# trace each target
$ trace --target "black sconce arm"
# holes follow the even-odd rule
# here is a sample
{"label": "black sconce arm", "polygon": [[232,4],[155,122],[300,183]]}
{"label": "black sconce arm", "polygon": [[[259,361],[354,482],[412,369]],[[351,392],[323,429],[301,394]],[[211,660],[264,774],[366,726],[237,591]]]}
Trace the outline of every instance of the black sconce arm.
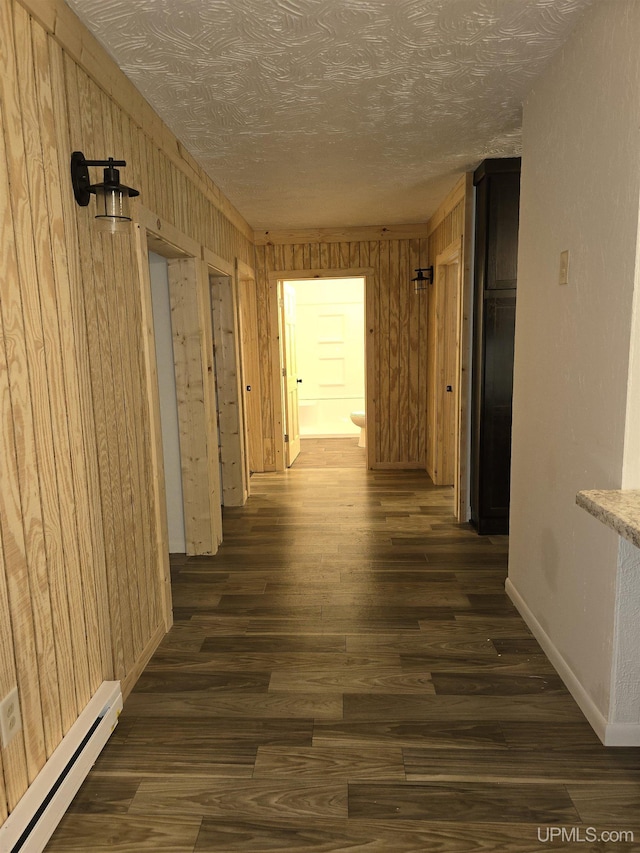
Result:
{"label": "black sconce arm", "polygon": [[[109,158],[105,160],[89,160],[85,158],[83,153],[79,151],[74,151],[71,157],[71,175],[74,194],[77,203],[84,207],[88,205],[91,193],[95,193],[99,189],[106,189],[115,190],[129,197],[139,196],[139,190],[120,184],[118,171],[117,167],[126,166],[126,161]],[[91,184],[88,169],[90,167],[104,167],[104,182],[97,184]]]}

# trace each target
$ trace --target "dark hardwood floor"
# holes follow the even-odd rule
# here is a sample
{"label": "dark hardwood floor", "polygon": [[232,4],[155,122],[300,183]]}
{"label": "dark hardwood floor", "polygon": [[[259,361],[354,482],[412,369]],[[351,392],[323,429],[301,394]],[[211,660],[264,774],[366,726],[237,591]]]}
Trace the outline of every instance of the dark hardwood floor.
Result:
{"label": "dark hardwood floor", "polygon": [[[504,593],[507,558],[506,538],[480,538],[467,526],[453,522],[451,489],[434,487],[422,472],[367,472],[359,461],[358,467],[294,468],[283,475],[255,475],[248,506],[224,511],[224,544],[214,558],[173,559],[174,624],[126,703],[121,722],[49,844],[48,851],[211,853],[276,853],[282,851],[373,853],[500,851],[507,853],[551,850],[640,851],[640,749],[604,749]],[[635,833],[635,843],[585,842],[587,829]],[[565,827],[565,840],[547,841],[557,827]]]}

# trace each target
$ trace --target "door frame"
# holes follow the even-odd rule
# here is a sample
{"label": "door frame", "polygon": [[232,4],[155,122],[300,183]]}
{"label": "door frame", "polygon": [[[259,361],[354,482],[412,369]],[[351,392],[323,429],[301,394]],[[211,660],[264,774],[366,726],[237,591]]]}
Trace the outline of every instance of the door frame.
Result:
{"label": "door frame", "polygon": [[250,484],[251,473],[264,473],[262,414],[262,393],[260,369],[260,344],[257,307],[257,282],[254,268],[236,258],[236,270],[238,294],[238,326],[242,382],[245,443],[245,464],[247,483]]}
{"label": "door frame", "polygon": [[[457,289],[456,360],[456,454],[454,481],[454,512],[458,521],[466,521],[468,517],[468,504],[469,486],[468,481],[469,459],[469,425],[470,409],[469,405],[470,355],[471,350],[470,329],[471,282],[468,271],[470,266],[470,252],[466,233],[450,243],[436,258],[434,264],[434,283],[432,291],[433,299],[437,301],[437,288],[439,268],[446,266],[457,260],[458,264]],[[429,408],[428,417],[432,430],[437,417],[437,387],[432,387],[429,392],[428,401]],[[434,377],[437,369],[437,344],[433,350],[434,366]],[[438,437],[433,433],[432,442]],[[438,311],[435,303],[433,311]]]}
{"label": "door frame", "polygon": [[[454,447],[453,481],[456,506],[460,469],[460,450],[459,443],[461,416],[460,407],[461,378],[460,363],[461,335],[462,269],[462,239],[457,239],[436,257],[434,268],[434,289],[436,320],[435,363],[435,386],[432,391],[434,426],[434,449],[435,471],[440,471],[439,463],[441,456],[438,449],[440,445],[441,421],[443,406],[445,400],[441,383],[441,373],[443,362],[448,360],[441,346],[443,335],[443,326],[449,318],[442,315],[440,311],[444,304],[445,291],[441,291],[441,271],[455,264],[458,269],[454,285],[455,291],[455,315],[454,319],[455,333],[453,358],[455,362],[454,376],[455,376],[453,412],[454,422],[454,438],[452,443]],[[445,280],[444,287],[450,286],[449,282]]]}
{"label": "door frame", "polygon": [[238,316],[238,291],[235,265],[203,247],[202,256],[209,282],[212,311],[212,345],[214,354],[216,395],[218,407],[217,420],[219,431],[220,461],[222,468],[222,481],[221,485],[222,503],[226,506],[244,506],[249,493],[249,485],[246,462],[246,439],[240,339]]}
{"label": "door frame", "polygon": [[284,452],[285,464],[287,468],[291,467],[300,452],[299,413],[299,405],[297,383],[299,377],[295,374],[296,383],[295,396],[298,408],[296,415],[298,432],[296,441],[297,451],[292,457],[293,449],[291,426],[291,415],[289,403],[290,399],[290,385],[292,378],[291,366],[287,354],[288,349],[287,328],[287,321],[290,313],[287,309],[285,290],[286,280],[279,280],[277,286],[279,313],[279,327],[281,380],[281,393],[283,404],[283,420],[286,430],[284,442]]}
{"label": "door frame", "polygon": [[[364,280],[365,367],[365,405],[367,432],[366,463],[368,469],[374,469],[375,463],[376,428],[374,357],[374,285],[373,278],[375,270],[371,267],[362,268],[287,270],[274,271],[269,274],[269,296],[272,379],[273,387],[282,389],[281,345],[279,327],[279,283],[286,281],[318,281],[324,279],[360,278]],[[273,402],[276,429],[275,442],[275,455],[276,471],[286,471],[286,460],[284,436],[284,403],[281,390],[279,394],[275,394]]]}
{"label": "door frame", "polygon": [[[192,331],[199,351],[184,378],[183,387],[194,379],[201,384],[201,397],[196,401],[186,398],[179,402],[186,418],[194,416],[194,425],[204,431],[206,462],[204,473],[200,457],[190,462],[190,455],[185,453],[181,464],[183,488],[185,499],[185,530],[188,554],[214,554],[222,538],[217,437],[215,443],[206,428],[215,402],[210,379],[213,373],[211,338],[211,308],[208,290],[208,281],[201,258],[202,250],[200,245],[139,203],[136,207],[135,248],[140,282],[143,331],[143,357],[148,380],[146,388],[151,438],[150,452],[153,477],[152,503],[156,530],[156,546],[163,593],[163,610],[165,629],[170,629],[173,620],[169,560],[169,545],[166,506],[166,495],[155,343],[148,252],[152,251],[171,261],[185,264],[186,286],[182,290],[190,315],[197,318],[198,328]],[[188,519],[187,500],[198,510],[196,518]]]}

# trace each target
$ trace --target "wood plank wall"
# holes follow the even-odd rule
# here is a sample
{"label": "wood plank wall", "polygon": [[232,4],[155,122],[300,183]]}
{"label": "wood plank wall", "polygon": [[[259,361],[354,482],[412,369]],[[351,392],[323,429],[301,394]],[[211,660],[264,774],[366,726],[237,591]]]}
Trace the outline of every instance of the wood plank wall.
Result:
{"label": "wood plank wall", "polygon": [[426,457],[427,433],[427,374],[428,331],[433,320],[428,291],[415,295],[410,282],[417,268],[433,264],[438,253],[461,234],[464,224],[464,198],[457,187],[454,208],[440,212],[426,226],[400,229],[368,229],[338,232],[298,232],[256,234],[256,262],[262,398],[263,470],[275,470],[274,440],[275,428],[271,399],[278,390],[272,387],[272,372],[270,368],[269,300],[273,298],[269,288],[269,275],[275,271],[373,267],[374,395],[376,401],[375,448],[375,468],[424,468]]}
{"label": "wood plank wall", "polygon": [[265,471],[265,462],[263,448],[263,394],[261,384],[261,364],[259,345],[257,289],[254,270],[250,276],[246,274],[239,275],[238,289],[239,301],[239,327],[242,358],[244,407],[246,422],[248,461],[250,473],[260,473]]}
{"label": "wood plank wall", "polygon": [[[432,477],[436,450],[436,417],[435,404],[436,360],[437,356],[436,341],[437,321],[435,307],[435,298],[427,299],[427,328],[426,369],[428,389],[425,400],[426,432],[426,453],[425,457],[427,471]],[[462,236],[464,245],[465,215],[465,194],[448,212],[444,201],[442,215],[437,212],[431,220],[433,229],[428,237],[428,250],[429,264],[435,265],[436,257]],[[462,258],[463,267],[468,263],[468,259]],[[433,295],[433,288],[428,292]]]}
{"label": "wood plank wall", "polygon": [[433,333],[435,318],[433,300],[429,298],[431,291],[415,294],[410,284],[417,268],[433,265],[438,254],[465,233],[466,180],[463,176],[425,226],[409,226],[256,233],[257,309],[262,411],[262,453],[256,461],[256,470],[272,471],[276,468],[275,451],[276,427],[272,402],[279,389],[273,387],[269,319],[273,292],[269,277],[273,272],[373,267],[373,374],[376,421],[374,466],[380,468],[425,468],[428,442],[428,379],[430,366],[429,329]]}
{"label": "wood plank wall", "polygon": [[230,261],[253,262],[252,232],[244,221],[187,154],[61,0],[0,0],[0,611],[0,698],[18,684],[24,728],[0,754],[0,821],[8,815],[103,679],[118,678],[128,690],[164,630],[164,581],[158,569],[150,427],[141,289],[132,234],[116,238],[95,232],[92,207],[81,209],[74,202],[68,177],[70,152],[81,149],[89,158],[126,158],[125,182],[140,189],[145,206],[200,244]]}

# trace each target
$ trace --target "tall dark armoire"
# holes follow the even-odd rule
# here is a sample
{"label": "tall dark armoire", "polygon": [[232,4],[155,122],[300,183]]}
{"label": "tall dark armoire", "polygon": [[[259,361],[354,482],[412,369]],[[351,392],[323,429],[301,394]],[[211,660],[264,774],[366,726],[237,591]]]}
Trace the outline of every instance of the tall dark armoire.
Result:
{"label": "tall dark armoire", "polygon": [[476,189],[474,339],[472,384],[471,497],[471,523],[480,534],[504,534],[508,532],[509,512],[513,368],[517,272],[520,172],[520,158],[486,159],[473,174]]}

